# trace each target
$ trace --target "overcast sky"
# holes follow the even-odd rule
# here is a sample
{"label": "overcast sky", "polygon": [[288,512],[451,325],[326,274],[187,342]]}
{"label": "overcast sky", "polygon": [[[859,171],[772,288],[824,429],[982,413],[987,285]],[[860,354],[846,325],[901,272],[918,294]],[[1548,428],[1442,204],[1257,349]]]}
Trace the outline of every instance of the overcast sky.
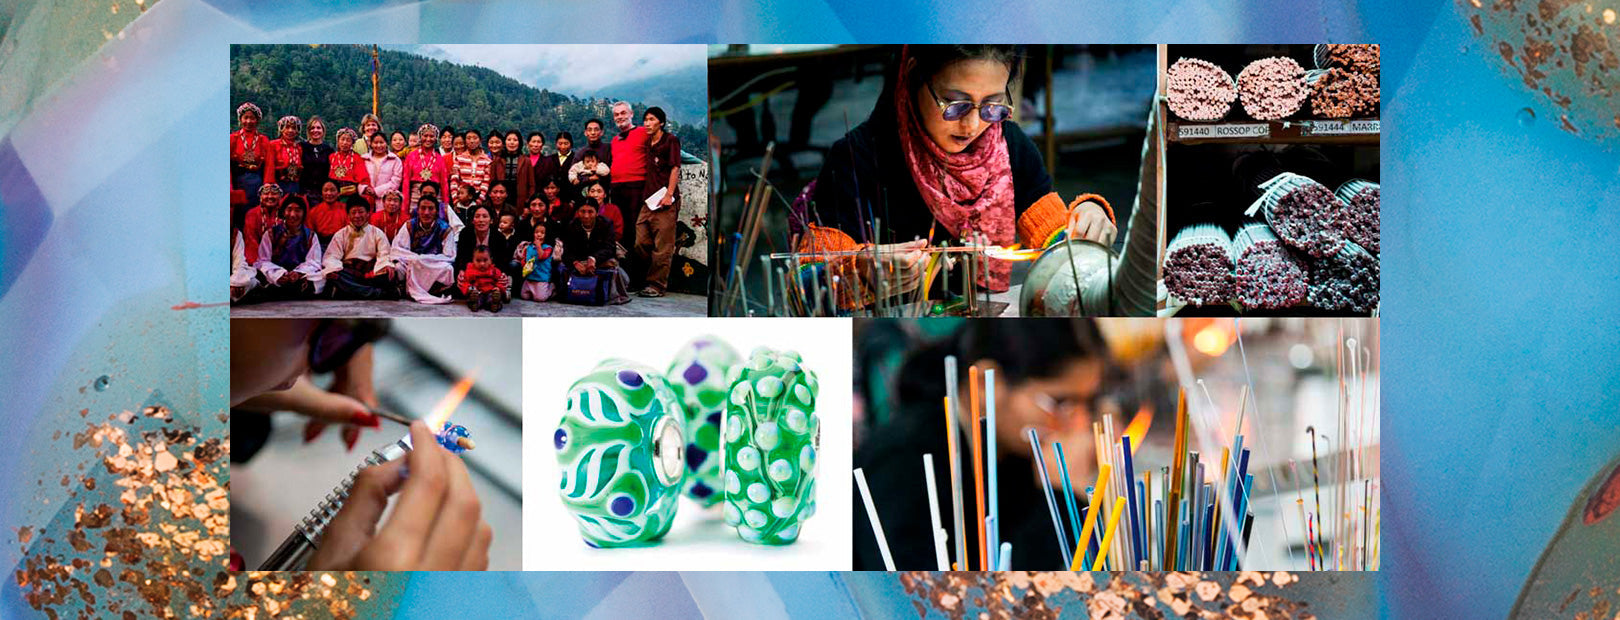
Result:
{"label": "overcast sky", "polygon": [[613,84],[652,77],[706,64],[706,53],[703,45],[588,45],[434,44],[390,47],[453,62],[484,67],[529,85],[570,94],[592,93]]}

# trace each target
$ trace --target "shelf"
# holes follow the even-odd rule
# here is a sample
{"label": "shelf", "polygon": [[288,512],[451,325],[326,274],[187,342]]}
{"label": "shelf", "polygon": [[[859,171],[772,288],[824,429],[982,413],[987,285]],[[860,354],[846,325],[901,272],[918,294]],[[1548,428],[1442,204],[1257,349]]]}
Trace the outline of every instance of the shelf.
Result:
{"label": "shelf", "polygon": [[1378,145],[1380,141],[1378,118],[1349,121],[1274,121],[1206,123],[1188,123],[1172,122],[1167,125],[1167,141],[1179,144],[1323,144]]}
{"label": "shelf", "polygon": [[[1319,144],[1378,145],[1380,140],[1381,121],[1377,118],[1340,121],[1304,119],[1275,121],[1232,120],[1208,123],[1173,120],[1166,123],[1165,138],[1167,142],[1179,144]],[[1163,118],[1174,118],[1165,107]]]}

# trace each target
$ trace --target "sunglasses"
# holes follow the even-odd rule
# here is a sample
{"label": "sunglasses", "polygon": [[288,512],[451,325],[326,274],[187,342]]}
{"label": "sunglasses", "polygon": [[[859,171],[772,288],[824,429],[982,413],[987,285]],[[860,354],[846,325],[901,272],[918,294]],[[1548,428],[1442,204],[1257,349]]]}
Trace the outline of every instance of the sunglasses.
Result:
{"label": "sunglasses", "polygon": [[315,329],[310,336],[309,369],[315,374],[329,373],[346,365],[356,352],[364,346],[380,339],[389,332],[389,322],[381,319],[334,319],[322,321]]}
{"label": "sunglasses", "polygon": [[931,83],[925,83],[925,87],[941,111],[943,120],[954,122],[966,117],[970,112],[977,108],[980,119],[988,123],[998,123],[1010,117],[1012,109],[1008,104],[997,102],[988,102],[979,104],[966,100],[947,101],[940,98],[932,87]]}

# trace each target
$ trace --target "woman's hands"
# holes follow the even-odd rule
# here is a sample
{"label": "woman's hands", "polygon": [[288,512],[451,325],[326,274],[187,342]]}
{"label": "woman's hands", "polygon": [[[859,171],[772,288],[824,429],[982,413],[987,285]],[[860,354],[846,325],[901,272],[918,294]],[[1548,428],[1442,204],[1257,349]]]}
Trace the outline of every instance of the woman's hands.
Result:
{"label": "woman's hands", "polygon": [[1084,239],[1111,246],[1117,234],[1117,228],[1101,204],[1091,200],[1077,201],[1069,205],[1068,237],[1072,239]]}
{"label": "woman's hands", "polygon": [[287,390],[268,392],[241,403],[240,408],[265,412],[288,411],[309,417],[303,432],[305,444],[313,441],[331,424],[343,425],[342,439],[350,451],[357,442],[362,428],[380,428],[380,419],[370,410],[379,405],[372,380],[372,345],[367,345],[357,350],[347,364],[334,372],[334,381],[329,391],[316,386],[307,374],[302,376]]}
{"label": "woman's hands", "polygon": [[[908,242],[892,244],[881,244],[877,246],[878,264],[879,273],[888,284],[886,290],[880,291],[876,282],[868,283],[875,295],[882,292],[890,296],[898,295],[915,290],[921,283],[927,255],[921,251],[927,244],[926,240],[919,239]],[[866,251],[857,257],[859,273],[864,276],[872,273],[873,258]]]}
{"label": "woman's hands", "polygon": [[[309,563],[310,570],[486,570],[493,529],[481,519],[481,505],[463,461],[440,446],[424,422],[416,421],[410,427],[414,449],[406,458],[362,470],[356,478],[347,501],[326,529],[319,548]],[[400,495],[387,522],[377,527],[391,495],[397,491]]]}

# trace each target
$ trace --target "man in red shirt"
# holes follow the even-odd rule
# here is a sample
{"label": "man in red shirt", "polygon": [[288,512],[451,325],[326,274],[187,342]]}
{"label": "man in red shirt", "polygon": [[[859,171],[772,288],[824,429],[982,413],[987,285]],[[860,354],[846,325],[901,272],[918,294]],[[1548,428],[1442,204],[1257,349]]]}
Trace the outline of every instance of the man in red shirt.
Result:
{"label": "man in red shirt", "polygon": [[[618,206],[624,222],[635,222],[644,204],[648,146],[646,130],[635,121],[629,102],[620,101],[613,105],[612,114],[619,133],[611,139],[612,171],[610,196],[612,204]],[[630,290],[637,290],[641,284],[646,266],[632,264],[625,267],[631,283]],[[624,235],[618,242],[625,248],[635,248],[635,226],[624,226]]]}

